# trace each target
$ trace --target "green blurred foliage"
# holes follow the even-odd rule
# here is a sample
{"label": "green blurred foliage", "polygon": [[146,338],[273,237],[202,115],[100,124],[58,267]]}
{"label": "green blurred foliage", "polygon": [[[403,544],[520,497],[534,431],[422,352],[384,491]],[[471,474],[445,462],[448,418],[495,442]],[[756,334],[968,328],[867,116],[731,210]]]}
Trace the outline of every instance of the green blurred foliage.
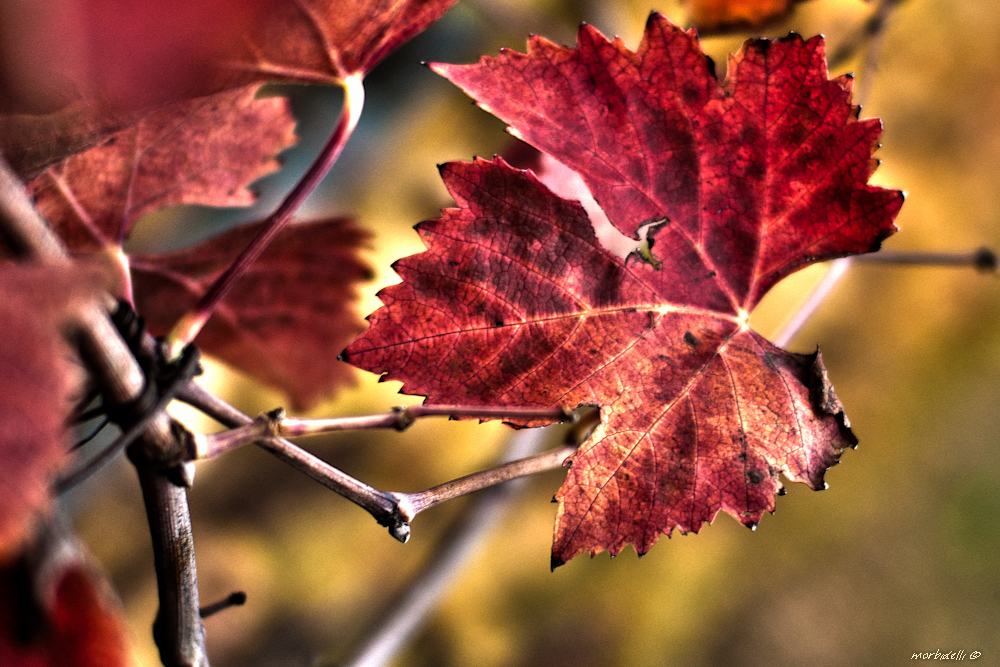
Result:
{"label": "green blurred foliage", "polygon": [[[826,476],[831,488],[820,494],[794,484],[753,534],[724,515],[700,534],[661,540],[641,561],[629,550],[617,559],[581,557],[550,574],[548,557],[559,472],[532,478],[496,531],[398,662],[400,666],[661,665],[894,665],[925,651],[979,650],[989,665],[1000,661],[1000,462],[1000,286],[996,277],[959,269],[857,265],[791,347],[808,352],[818,343],[862,445]],[[216,667],[332,664],[343,658],[423,562],[433,557],[436,540],[465,507],[460,500],[418,517],[410,544],[397,544],[364,513],[262,452],[246,448],[200,465],[192,500],[203,601],[210,602],[238,589],[248,591],[249,603],[206,621],[210,656]],[[881,116],[885,127],[876,182],[909,193],[888,249],[950,251],[1000,246],[1000,21],[993,0],[905,0],[892,14],[865,69],[871,41],[857,37],[872,7],[857,0],[811,0],[765,34],[826,33],[829,53],[854,45],[834,74],[855,70],[865,115]],[[376,235],[372,256],[379,278],[365,290],[363,311],[378,307],[375,290],[396,280],[388,263],[423,248],[411,227],[449,204],[434,164],[504,151],[508,139],[500,122],[475,108],[461,92],[416,63],[421,60],[468,62],[505,46],[523,50],[528,31],[570,44],[581,19],[635,47],[650,6],[637,1],[464,0],[443,20],[376,69],[368,79],[369,106],[350,148],[308,206],[307,215],[351,213]],[[308,441],[306,446],[335,465],[379,488],[413,491],[493,464],[509,432],[502,426],[426,420],[405,433],[354,433]],[[122,461],[77,493],[77,527],[107,568],[124,598],[137,655],[143,664],[156,664],[149,629],[156,607],[151,555],[137,485]],[[261,213],[302,169],[337,116],[337,92],[296,90],[304,145],[290,152],[284,174],[264,180]],[[152,216],[136,243],[173,245],[234,221],[239,212],[207,221],[204,210]],[[398,385],[359,375],[358,385],[315,411],[325,415],[374,413],[414,398],[396,396]],[[814,267],[784,281],[753,316],[758,330],[771,335],[824,270]],[[282,398],[212,364],[207,382],[252,414],[282,404]],[[748,34],[703,40],[724,74],[725,58]],[[670,3],[656,8],[683,23],[684,8]]]}

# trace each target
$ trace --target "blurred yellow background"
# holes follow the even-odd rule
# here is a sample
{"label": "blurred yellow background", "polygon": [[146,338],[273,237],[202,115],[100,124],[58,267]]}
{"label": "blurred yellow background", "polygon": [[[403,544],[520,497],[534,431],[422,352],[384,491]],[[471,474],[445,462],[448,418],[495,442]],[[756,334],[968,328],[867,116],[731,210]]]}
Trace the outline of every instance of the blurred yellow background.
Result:
{"label": "blurred yellow background", "polygon": [[[790,347],[808,353],[818,343],[861,446],[827,474],[830,489],[819,494],[795,483],[754,533],[724,514],[699,534],[662,540],[640,561],[629,548],[618,559],[580,557],[550,574],[549,549],[560,472],[542,475],[526,484],[504,520],[395,664],[402,666],[773,665],[904,665],[915,652],[981,651],[985,665],[1000,662],[1000,281],[971,269],[856,266]],[[215,667],[335,664],[346,657],[412,573],[434,554],[436,541],[468,503],[463,498],[417,517],[410,544],[398,544],[366,514],[258,449],[246,448],[200,465],[191,495],[203,604],[244,589],[249,603],[206,620],[209,654]],[[571,45],[582,19],[635,48],[651,6],[637,1],[462,0],[444,19],[379,66],[367,79],[368,101],[360,127],[330,178],[308,204],[304,215],[352,214],[374,234],[375,283],[365,286],[361,308],[367,314],[379,305],[374,292],[396,280],[389,262],[423,249],[411,226],[450,204],[434,164],[502,152],[509,142],[502,123],[474,107],[459,90],[417,63],[421,60],[468,62],[506,46],[523,51],[529,31]],[[857,71],[864,116],[880,116],[885,124],[876,183],[909,193],[887,250],[964,251],[1000,244],[1000,11],[992,0],[904,0],[887,20],[874,70],[864,71],[865,45],[833,72]],[[493,464],[511,431],[500,425],[424,420],[407,432],[362,432],[305,441],[311,451],[377,488],[413,492]],[[152,560],[138,485],[123,459],[72,495],[78,529],[122,594],[137,659],[143,665],[158,664],[149,631],[156,607]],[[133,248],[172,248],[204,237],[246,215],[263,215],[316,152],[340,110],[337,90],[283,88],[294,97],[304,143],[288,153],[286,170],[261,182],[262,202],[252,211],[215,215],[192,209],[164,213],[142,223]],[[851,41],[872,10],[860,0],[811,0],[765,34],[826,34],[829,54]],[[316,415],[366,414],[420,399],[395,395],[399,386],[359,372],[357,385],[314,411]],[[772,336],[824,271],[817,266],[785,280],[753,315],[757,330]],[[252,414],[284,404],[283,398],[211,363],[205,382]],[[722,75],[726,58],[749,34],[703,39]],[[683,23],[684,7],[663,2],[654,8]]]}

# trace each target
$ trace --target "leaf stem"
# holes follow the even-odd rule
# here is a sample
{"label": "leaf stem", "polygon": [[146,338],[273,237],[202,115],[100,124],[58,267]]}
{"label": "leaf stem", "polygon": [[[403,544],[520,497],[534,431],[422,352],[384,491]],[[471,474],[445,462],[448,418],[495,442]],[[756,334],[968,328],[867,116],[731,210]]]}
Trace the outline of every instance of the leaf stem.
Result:
{"label": "leaf stem", "polygon": [[167,361],[175,359],[183,348],[194,340],[221,301],[240,277],[291,219],[300,206],[324,178],[338,158],[357,125],[364,103],[363,74],[355,73],[340,80],[345,92],[341,117],[330,138],[306,173],[273,213],[266,220],[259,233],[228,268],[211,285],[194,308],[180,318],[166,338],[165,343]]}

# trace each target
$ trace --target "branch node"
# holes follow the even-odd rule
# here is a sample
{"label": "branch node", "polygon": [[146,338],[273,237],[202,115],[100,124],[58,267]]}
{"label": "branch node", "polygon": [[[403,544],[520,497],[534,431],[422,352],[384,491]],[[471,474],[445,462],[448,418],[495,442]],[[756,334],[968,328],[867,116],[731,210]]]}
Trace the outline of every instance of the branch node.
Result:
{"label": "branch node", "polygon": [[404,431],[410,427],[417,419],[407,406],[395,406],[391,409],[395,416],[395,420],[393,424],[393,428],[400,432]]}
{"label": "branch node", "polygon": [[973,265],[979,271],[985,273],[993,273],[997,272],[998,266],[998,258],[995,252],[985,247],[981,247],[973,254]]}
{"label": "branch node", "polygon": [[268,412],[262,413],[255,421],[259,423],[263,426],[263,433],[275,437],[280,437],[283,435],[281,431],[281,423],[286,417],[286,410],[280,406]]}
{"label": "branch node", "polygon": [[201,608],[199,611],[200,618],[204,619],[223,611],[232,607],[245,605],[247,598],[247,593],[238,591],[231,594],[222,600]]}
{"label": "branch node", "polygon": [[411,535],[411,529],[408,523],[400,520],[394,523],[389,529],[390,534],[401,543],[407,543]]}

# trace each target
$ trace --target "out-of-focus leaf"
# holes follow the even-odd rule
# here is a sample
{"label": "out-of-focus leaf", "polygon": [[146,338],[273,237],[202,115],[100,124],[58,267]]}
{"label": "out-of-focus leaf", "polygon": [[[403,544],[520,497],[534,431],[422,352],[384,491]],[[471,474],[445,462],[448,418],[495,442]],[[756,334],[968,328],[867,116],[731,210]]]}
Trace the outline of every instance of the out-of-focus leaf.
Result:
{"label": "out-of-focus leaf", "polygon": [[[239,280],[214,313],[197,341],[200,348],[263,382],[287,392],[295,408],[309,407],[352,379],[351,368],[336,358],[339,352],[364,326],[354,308],[358,282],[371,279],[371,271],[358,254],[370,236],[347,219],[336,219],[289,225],[283,230]],[[131,257],[136,305],[155,335],[164,335],[182,314],[189,310],[261,228],[260,223],[243,226],[191,248],[174,253]]]}
{"label": "out-of-focus leaf", "polygon": [[276,0],[139,0],[123,3],[118,0],[38,0],[30,3],[0,0],[0,98],[0,149],[23,177],[30,178],[47,166],[93,144],[159,106],[261,82],[282,81],[335,84],[352,75],[364,75],[393,50],[440,18],[457,0],[301,0],[295,3]]}
{"label": "out-of-focus leaf", "polygon": [[278,168],[277,153],[295,143],[294,122],[286,98],[255,99],[256,85],[167,106],[84,152],[68,158],[46,170],[29,184],[38,207],[73,251],[94,250],[123,243],[139,216],[170,205],[183,203],[222,206],[250,205],[255,197],[247,187],[254,180]]}
{"label": "out-of-focus leaf", "polygon": [[17,561],[0,568],[0,665],[12,667],[123,667],[132,664],[119,606],[111,595],[109,585],[74,543],[62,536],[48,535],[46,539],[26,550]]}
{"label": "out-of-focus leaf", "polygon": [[689,9],[691,22],[702,32],[706,34],[726,29],[759,27],[783,16],[791,11],[793,4],[802,0],[684,0]]}
{"label": "out-of-focus leaf", "polygon": [[62,331],[77,304],[94,294],[98,285],[95,275],[82,270],[50,267],[26,267],[3,261],[0,265],[0,320],[3,334],[0,338],[0,412],[3,416],[3,425],[0,429],[0,459],[4,471],[0,475],[0,560],[18,550],[35,515],[48,509],[52,481],[68,461],[67,422],[79,383],[79,367],[72,359],[72,351],[63,339]]}

